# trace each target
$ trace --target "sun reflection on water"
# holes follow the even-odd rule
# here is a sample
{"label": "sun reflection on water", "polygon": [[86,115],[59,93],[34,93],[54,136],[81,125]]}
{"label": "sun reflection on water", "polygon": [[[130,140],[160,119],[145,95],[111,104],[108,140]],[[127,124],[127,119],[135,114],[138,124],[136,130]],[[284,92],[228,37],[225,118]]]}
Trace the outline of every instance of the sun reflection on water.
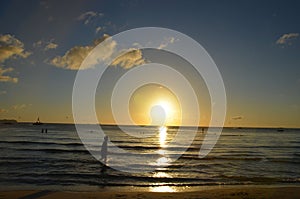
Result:
{"label": "sun reflection on water", "polygon": [[169,164],[170,160],[168,157],[161,157],[156,160],[156,164],[159,166],[167,166],[171,164]]}
{"label": "sun reflection on water", "polygon": [[171,176],[165,172],[159,171],[161,172],[157,172],[152,176],[155,178],[170,178]]}
{"label": "sun reflection on water", "polygon": [[160,147],[165,147],[166,145],[167,130],[168,130],[166,126],[161,126],[159,129],[159,139]]}
{"label": "sun reflection on water", "polygon": [[174,187],[168,186],[154,186],[156,187],[152,187],[148,188],[151,189],[148,191],[153,192],[177,192],[177,191]]}

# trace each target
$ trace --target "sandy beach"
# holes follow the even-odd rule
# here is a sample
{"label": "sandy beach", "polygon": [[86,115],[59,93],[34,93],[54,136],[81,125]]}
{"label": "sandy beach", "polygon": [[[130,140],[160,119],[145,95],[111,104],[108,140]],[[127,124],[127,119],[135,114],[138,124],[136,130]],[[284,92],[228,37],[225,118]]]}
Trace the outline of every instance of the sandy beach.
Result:
{"label": "sandy beach", "polygon": [[187,199],[208,198],[231,198],[235,199],[240,198],[250,199],[251,198],[255,199],[260,198],[286,198],[293,199],[300,198],[300,187],[296,186],[286,187],[288,186],[280,187],[254,187],[247,187],[239,186],[235,188],[232,187],[226,188],[227,187],[204,190],[196,191],[181,192],[171,193],[163,192],[165,193],[151,192],[120,192],[116,191],[92,192],[78,192],[56,191],[38,190],[40,191],[2,191],[0,194],[0,198],[17,199],[50,199],[54,198],[56,199],[65,198],[67,199],[80,198],[122,199],[155,199],[162,198],[160,199],[181,198]]}

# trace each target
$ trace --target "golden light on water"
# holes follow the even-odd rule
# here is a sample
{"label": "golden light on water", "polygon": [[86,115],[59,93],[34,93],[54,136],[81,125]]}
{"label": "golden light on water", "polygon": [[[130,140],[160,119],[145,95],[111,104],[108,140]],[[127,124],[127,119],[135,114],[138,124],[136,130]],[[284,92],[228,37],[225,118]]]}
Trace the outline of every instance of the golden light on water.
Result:
{"label": "golden light on water", "polygon": [[150,187],[150,192],[175,192],[178,191],[174,188],[169,186],[158,186],[156,187]]}
{"label": "golden light on water", "polygon": [[168,166],[170,161],[169,158],[165,157],[161,157],[157,159],[156,162],[158,166]]}
{"label": "golden light on water", "polygon": [[167,131],[167,127],[163,126],[159,128],[159,141],[160,147],[165,147],[166,145]]}
{"label": "golden light on water", "polygon": [[171,178],[171,176],[165,172],[157,172],[152,176],[155,178]]}

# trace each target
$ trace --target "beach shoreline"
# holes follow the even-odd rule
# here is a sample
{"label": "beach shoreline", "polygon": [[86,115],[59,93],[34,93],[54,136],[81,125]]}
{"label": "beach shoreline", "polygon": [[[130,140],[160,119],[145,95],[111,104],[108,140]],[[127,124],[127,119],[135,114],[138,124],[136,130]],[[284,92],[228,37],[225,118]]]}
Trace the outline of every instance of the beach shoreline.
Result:
{"label": "beach shoreline", "polygon": [[173,192],[155,192],[138,190],[134,189],[122,190],[96,191],[62,191],[40,190],[20,190],[0,191],[0,198],[18,199],[50,199],[54,198],[56,199],[65,198],[69,199],[78,198],[101,198],[131,199],[135,198],[143,199],[166,198],[183,198],[187,199],[206,198],[248,198],[288,198],[290,199],[299,198],[300,194],[300,185],[278,186],[270,185],[257,185],[243,186],[237,185],[239,186],[223,186],[203,187],[187,189],[185,191]]}

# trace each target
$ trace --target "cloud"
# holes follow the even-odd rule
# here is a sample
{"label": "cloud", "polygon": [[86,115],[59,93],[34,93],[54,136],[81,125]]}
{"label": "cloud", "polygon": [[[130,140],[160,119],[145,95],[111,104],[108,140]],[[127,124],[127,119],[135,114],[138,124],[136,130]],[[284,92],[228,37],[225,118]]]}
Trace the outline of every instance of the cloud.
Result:
{"label": "cloud", "polygon": [[45,51],[52,49],[56,49],[58,46],[58,44],[54,43],[52,38],[50,41],[46,41],[46,42],[41,40],[37,41],[38,42],[33,43],[33,47],[36,48],[43,48],[44,52]]}
{"label": "cloud", "polygon": [[57,56],[52,59],[49,63],[57,67],[73,70],[77,70],[79,69],[82,62],[91,50],[92,50],[91,46],[76,46],[66,52],[64,56]]}
{"label": "cloud", "polygon": [[[76,46],[67,51],[63,56],[57,56],[50,60],[48,63],[61,68],[72,70],[86,69],[94,67],[97,63],[98,64],[102,63],[109,64],[107,63],[114,54],[115,56],[116,47],[117,43],[108,36],[109,35],[104,34],[103,37],[96,40],[90,45],[84,46]],[[145,63],[145,61],[142,57],[142,53],[140,50],[132,48],[128,52],[117,58],[112,62],[111,66],[119,66],[127,69],[140,64]],[[105,50],[103,51],[91,54],[91,59],[89,59],[90,63],[87,63],[86,66],[88,68],[80,68],[82,62],[93,49],[95,47],[101,42],[105,46]],[[95,57],[93,60],[93,55]]]}
{"label": "cloud", "polygon": [[7,76],[9,75],[5,75],[5,73],[8,73],[13,71],[14,69],[10,67],[11,68],[8,68],[4,69],[0,67],[0,82],[9,82],[16,83],[18,82],[18,78]]}
{"label": "cloud", "polygon": [[95,33],[96,34],[102,30],[102,26],[101,28],[100,26],[96,28]]}
{"label": "cloud", "polygon": [[38,41],[33,43],[33,46],[34,48],[41,47],[43,42],[44,41],[40,40]]}
{"label": "cloud", "polygon": [[174,43],[175,42],[175,38],[174,37],[170,37],[165,39],[164,40],[158,47],[158,49],[162,49],[165,48],[170,44]]}
{"label": "cloud", "polygon": [[134,66],[140,65],[145,63],[145,61],[142,55],[142,54],[141,50],[135,49],[130,49],[129,52],[128,52],[117,58],[113,61],[111,65],[116,66],[118,65],[126,69],[128,69]]}
{"label": "cloud", "polygon": [[105,15],[102,13],[100,13],[92,11],[88,11],[82,14],[78,17],[77,18],[78,21],[83,21],[85,25],[87,25],[98,18],[102,17]]}
{"label": "cloud", "polygon": [[18,82],[18,78],[12,77],[7,75],[6,73],[11,73],[14,69],[10,67],[8,68],[3,68],[3,63],[8,60],[11,59],[15,59],[19,57],[23,58],[27,58],[31,53],[25,50],[23,42],[22,42],[13,36],[13,35],[7,34],[3,35],[0,35],[0,82],[9,82],[16,83]]}
{"label": "cloud", "polygon": [[31,53],[26,51],[25,52],[24,45],[21,41],[17,39],[13,36],[9,34],[5,34],[7,35],[0,35],[0,63],[2,63],[6,61],[8,59],[14,59],[18,57],[27,58]]}
{"label": "cloud", "polygon": [[17,105],[13,105],[12,108],[15,110],[21,110],[26,108],[32,105],[30,104],[26,105],[28,104],[15,104]]}
{"label": "cloud", "polygon": [[[94,41],[93,44],[85,46],[76,46],[67,51],[63,56],[57,56],[52,59],[47,63],[49,63],[57,67],[58,67],[71,70],[76,70],[80,69],[80,66],[83,61],[96,45],[108,38],[109,36],[105,34],[103,37]],[[114,49],[114,45],[111,41],[112,45],[110,46],[106,46],[111,49],[109,50],[107,50],[108,55],[106,55],[107,56],[109,56],[113,53],[109,53]],[[105,55],[104,54],[103,56],[105,57]]]}
{"label": "cloud", "polygon": [[245,117],[241,116],[235,116],[230,119],[234,120],[241,120]]}
{"label": "cloud", "polygon": [[50,49],[56,49],[58,46],[58,44],[51,42],[47,44],[44,49],[46,51]]}
{"label": "cloud", "polygon": [[276,44],[283,45],[287,44],[291,44],[291,42],[292,40],[297,38],[299,35],[299,33],[286,33],[288,34],[283,34],[276,42]]}

